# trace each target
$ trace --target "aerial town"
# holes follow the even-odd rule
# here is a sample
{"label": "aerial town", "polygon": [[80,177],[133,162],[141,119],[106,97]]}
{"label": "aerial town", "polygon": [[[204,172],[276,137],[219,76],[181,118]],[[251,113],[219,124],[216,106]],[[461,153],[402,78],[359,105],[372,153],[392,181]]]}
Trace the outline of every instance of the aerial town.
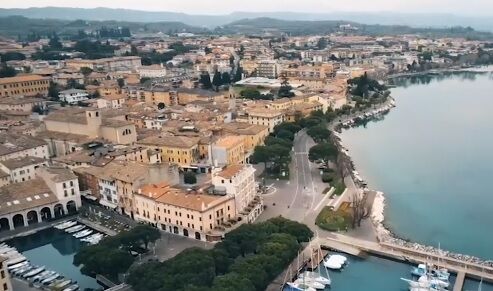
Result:
{"label": "aerial town", "polygon": [[[379,123],[400,106],[392,91],[405,77],[421,83],[493,63],[493,39],[414,33],[367,33],[355,22],[340,22],[328,33],[291,34],[271,27],[251,32],[221,30],[202,32],[182,29],[157,32],[141,29],[97,27],[78,31],[74,38],[60,33],[0,36],[0,248],[1,290],[219,290],[322,290],[334,284],[333,290],[364,290],[337,286],[342,268],[353,269],[347,260],[374,255],[415,266],[411,274],[407,271],[394,281],[413,290],[455,290],[469,278],[493,282],[493,263],[480,254],[459,249],[445,250],[420,238],[418,243],[386,224],[384,193],[367,182],[355,167],[365,162],[354,162],[343,136],[346,131]],[[49,245],[71,257],[69,264],[39,247]],[[44,260],[31,254],[46,252]]]}

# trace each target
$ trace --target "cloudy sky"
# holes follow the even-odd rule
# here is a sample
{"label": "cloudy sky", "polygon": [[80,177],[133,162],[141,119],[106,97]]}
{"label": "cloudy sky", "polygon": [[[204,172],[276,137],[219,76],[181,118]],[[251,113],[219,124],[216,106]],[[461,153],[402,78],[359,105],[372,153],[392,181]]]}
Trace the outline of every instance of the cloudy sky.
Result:
{"label": "cloudy sky", "polygon": [[235,11],[256,11],[260,12],[275,11],[316,12],[318,13],[340,11],[389,11],[431,13],[451,13],[461,15],[493,15],[493,0],[487,0],[219,0],[120,0],[116,1],[82,0],[0,0],[0,8],[18,8],[52,6],[93,8],[102,6],[116,8],[123,8],[154,11],[171,11],[207,14],[220,14]]}

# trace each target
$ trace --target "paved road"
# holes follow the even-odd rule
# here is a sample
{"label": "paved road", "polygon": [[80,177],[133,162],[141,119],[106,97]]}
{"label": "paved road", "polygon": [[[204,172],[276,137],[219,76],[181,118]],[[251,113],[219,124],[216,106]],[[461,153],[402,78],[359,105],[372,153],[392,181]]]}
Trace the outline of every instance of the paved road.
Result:
{"label": "paved road", "polygon": [[265,220],[280,215],[296,221],[314,220],[315,209],[325,197],[321,193],[328,185],[321,182],[319,170],[308,159],[308,151],[316,143],[307,135],[305,130],[301,130],[295,137],[292,155],[292,162],[290,166],[290,181],[281,181],[267,182],[268,186],[271,182],[277,190],[273,195],[264,195],[264,204],[268,206],[260,218],[260,220]]}

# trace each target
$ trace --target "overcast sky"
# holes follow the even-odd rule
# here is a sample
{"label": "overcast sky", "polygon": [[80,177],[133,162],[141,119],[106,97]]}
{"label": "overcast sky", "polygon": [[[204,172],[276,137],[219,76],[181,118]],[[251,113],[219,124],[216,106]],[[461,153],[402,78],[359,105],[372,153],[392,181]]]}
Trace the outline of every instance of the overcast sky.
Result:
{"label": "overcast sky", "polygon": [[103,6],[114,8],[123,8],[154,11],[170,11],[207,14],[219,14],[237,11],[253,11],[262,12],[281,11],[314,12],[319,13],[339,11],[388,11],[430,13],[451,13],[459,15],[493,15],[493,0],[137,0],[120,0],[112,1],[90,0],[0,0],[0,8],[19,8],[53,6],[90,8]]}

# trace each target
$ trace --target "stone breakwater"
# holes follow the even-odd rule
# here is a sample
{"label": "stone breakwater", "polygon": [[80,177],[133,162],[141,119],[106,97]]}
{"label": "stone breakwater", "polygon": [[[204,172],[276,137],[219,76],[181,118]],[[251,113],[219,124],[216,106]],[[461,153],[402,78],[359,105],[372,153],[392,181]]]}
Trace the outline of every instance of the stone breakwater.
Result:
{"label": "stone breakwater", "polygon": [[[370,217],[379,241],[413,249],[419,251],[431,253],[437,255],[445,256],[446,257],[489,267],[493,267],[493,260],[486,260],[473,256],[461,254],[439,249],[432,246],[428,246],[400,238],[385,226],[385,208],[386,206],[384,193],[380,191],[376,191],[376,195],[373,203]],[[337,146],[350,162],[350,168],[348,172],[351,173],[351,179],[353,179],[355,185],[362,191],[371,191],[362,185],[366,185],[358,175],[358,177],[354,177],[355,173],[357,173],[354,163],[347,149],[343,146],[340,138],[339,137],[334,140],[336,140]],[[337,128],[343,126],[342,122],[335,126]],[[382,104],[381,108],[383,108],[388,104]]]}

